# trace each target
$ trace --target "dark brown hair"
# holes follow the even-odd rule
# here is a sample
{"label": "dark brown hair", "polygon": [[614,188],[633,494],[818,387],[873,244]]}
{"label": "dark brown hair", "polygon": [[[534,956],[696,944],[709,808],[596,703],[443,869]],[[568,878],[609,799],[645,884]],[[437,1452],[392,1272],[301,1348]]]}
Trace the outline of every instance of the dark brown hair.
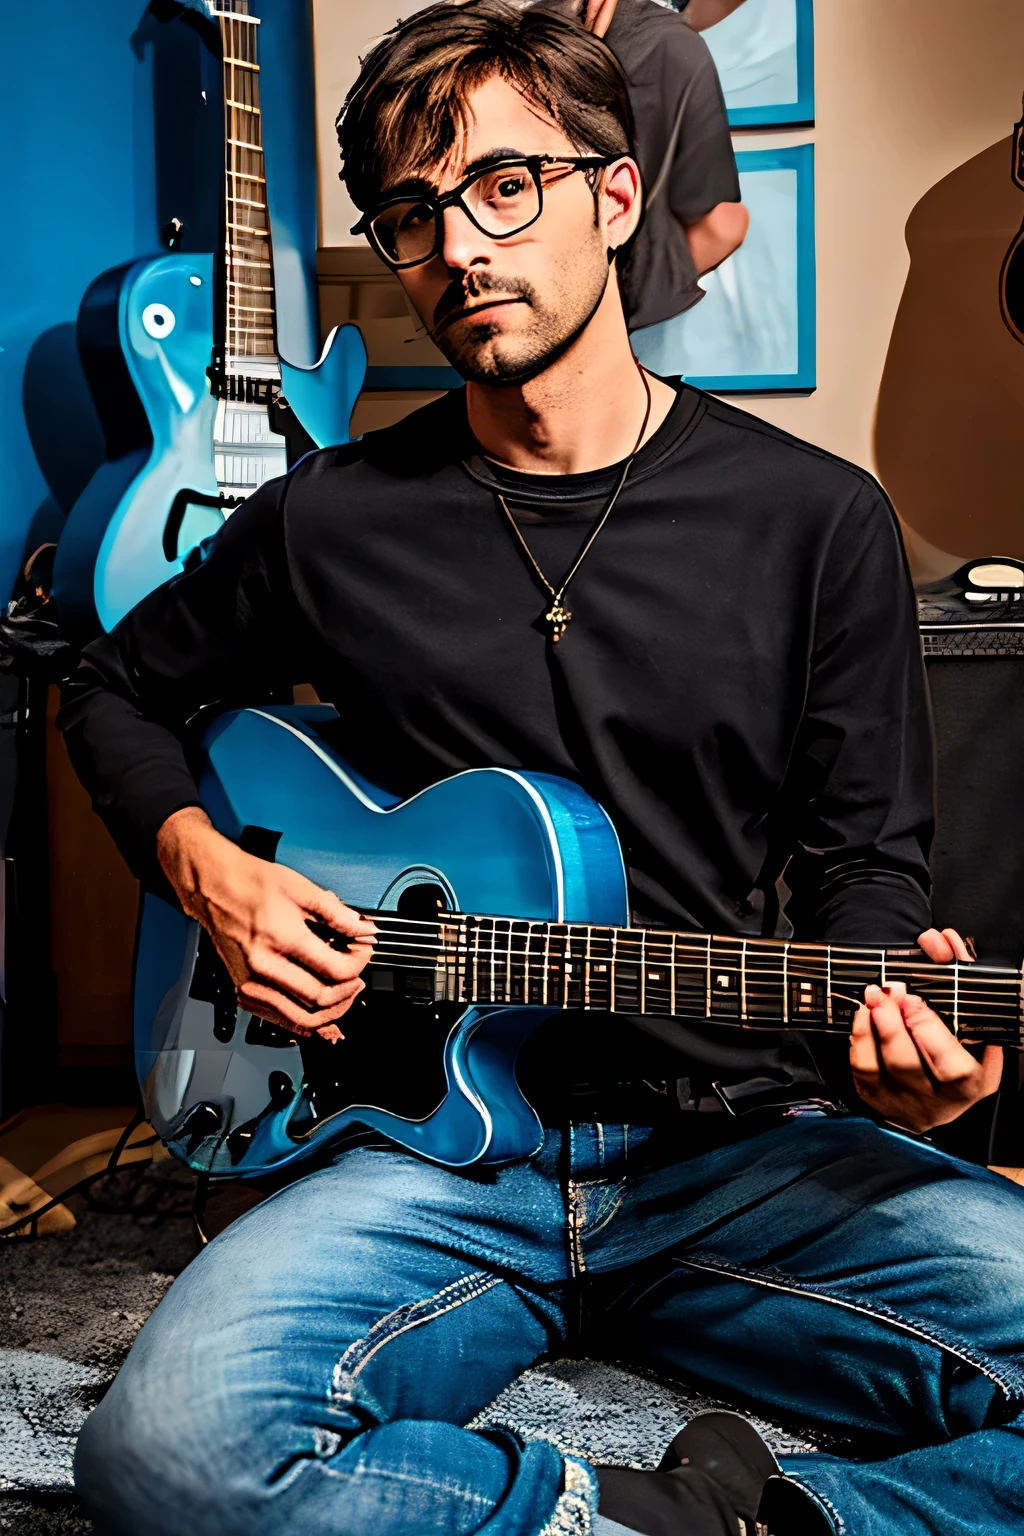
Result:
{"label": "dark brown hair", "polygon": [[342,177],[356,206],[365,211],[407,166],[416,169],[437,163],[454,147],[464,130],[466,98],[480,85],[497,74],[547,112],[579,151],[613,156],[633,153],[633,122],[624,74],[611,51],[574,21],[542,6],[522,9],[503,0],[442,0],[398,24],[367,55],[336,123],[343,161]]}

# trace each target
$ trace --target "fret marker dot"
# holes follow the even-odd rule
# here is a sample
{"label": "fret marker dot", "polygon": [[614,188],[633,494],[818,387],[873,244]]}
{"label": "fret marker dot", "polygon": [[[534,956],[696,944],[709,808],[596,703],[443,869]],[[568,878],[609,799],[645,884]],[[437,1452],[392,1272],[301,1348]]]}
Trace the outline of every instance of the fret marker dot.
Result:
{"label": "fret marker dot", "polygon": [[717,985],[721,989],[728,989],[729,985],[729,976],[726,974],[719,974],[716,978]]}

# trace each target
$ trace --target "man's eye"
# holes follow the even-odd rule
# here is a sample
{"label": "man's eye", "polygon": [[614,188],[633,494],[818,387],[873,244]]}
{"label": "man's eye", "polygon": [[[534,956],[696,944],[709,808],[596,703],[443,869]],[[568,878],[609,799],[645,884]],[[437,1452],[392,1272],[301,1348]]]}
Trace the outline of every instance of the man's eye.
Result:
{"label": "man's eye", "polygon": [[432,211],[428,204],[417,204],[403,210],[397,225],[398,230],[403,232],[420,228],[424,223],[432,222],[433,216]]}
{"label": "man's eye", "polygon": [[516,199],[522,196],[527,186],[527,177],[520,173],[504,172],[481,178],[478,187],[478,195],[483,202],[493,204]]}

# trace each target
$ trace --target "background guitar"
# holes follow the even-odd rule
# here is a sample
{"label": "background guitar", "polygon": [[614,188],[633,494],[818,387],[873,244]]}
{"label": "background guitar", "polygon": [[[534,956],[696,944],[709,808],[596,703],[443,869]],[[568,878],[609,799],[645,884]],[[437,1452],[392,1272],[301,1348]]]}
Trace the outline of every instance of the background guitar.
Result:
{"label": "background guitar", "polygon": [[[176,253],[106,271],[87,291],[79,313],[77,337],[82,363],[105,430],[107,457],[71,510],[58,548],[53,585],[63,622],[77,640],[112,626],[150,590],[182,570],[189,554],[243,498],[309,448],[347,441],[350,416],[365,373],[365,348],[355,326],[334,328],[316,362],[302,367],[279,356],[271,219],[262,105],[275,65],[274,50],[261,63],[257,55],[261,21],[248,0],[207,0],[202,12],[218,25],[212,37],[223,59],[224,145],[223,252],[217,256]],[[309,263],[288,261],[289,282],[310,283]],[[165,233],[172,248],[182,243],[176,219]],[[306,104],[296,99],[287,105],[301,113]]]}

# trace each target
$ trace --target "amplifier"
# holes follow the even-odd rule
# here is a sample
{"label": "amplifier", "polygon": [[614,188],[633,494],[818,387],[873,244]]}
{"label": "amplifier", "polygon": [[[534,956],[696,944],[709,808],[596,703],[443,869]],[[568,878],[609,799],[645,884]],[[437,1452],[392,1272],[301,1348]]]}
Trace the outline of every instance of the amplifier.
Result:
{"label": "amplifier", "polygon": [[[982,961],[1019,964],[1024,952],[1024,563],[1003,557],[969,562],[950,576],[918,590],[919,621],[933,708],[936,749],[937,826],[932,853],[933,904],[936,926],[952,926],[972,938]],[[1020,1058],[1009,1052],[996,1121],[975,1110],[941,1137],[950,1150],[988,1162],[1024,1164],[1024,1101],[1019,1094]],[[977,1144],[982,1121],[989,1123],[988,1145]]]}

